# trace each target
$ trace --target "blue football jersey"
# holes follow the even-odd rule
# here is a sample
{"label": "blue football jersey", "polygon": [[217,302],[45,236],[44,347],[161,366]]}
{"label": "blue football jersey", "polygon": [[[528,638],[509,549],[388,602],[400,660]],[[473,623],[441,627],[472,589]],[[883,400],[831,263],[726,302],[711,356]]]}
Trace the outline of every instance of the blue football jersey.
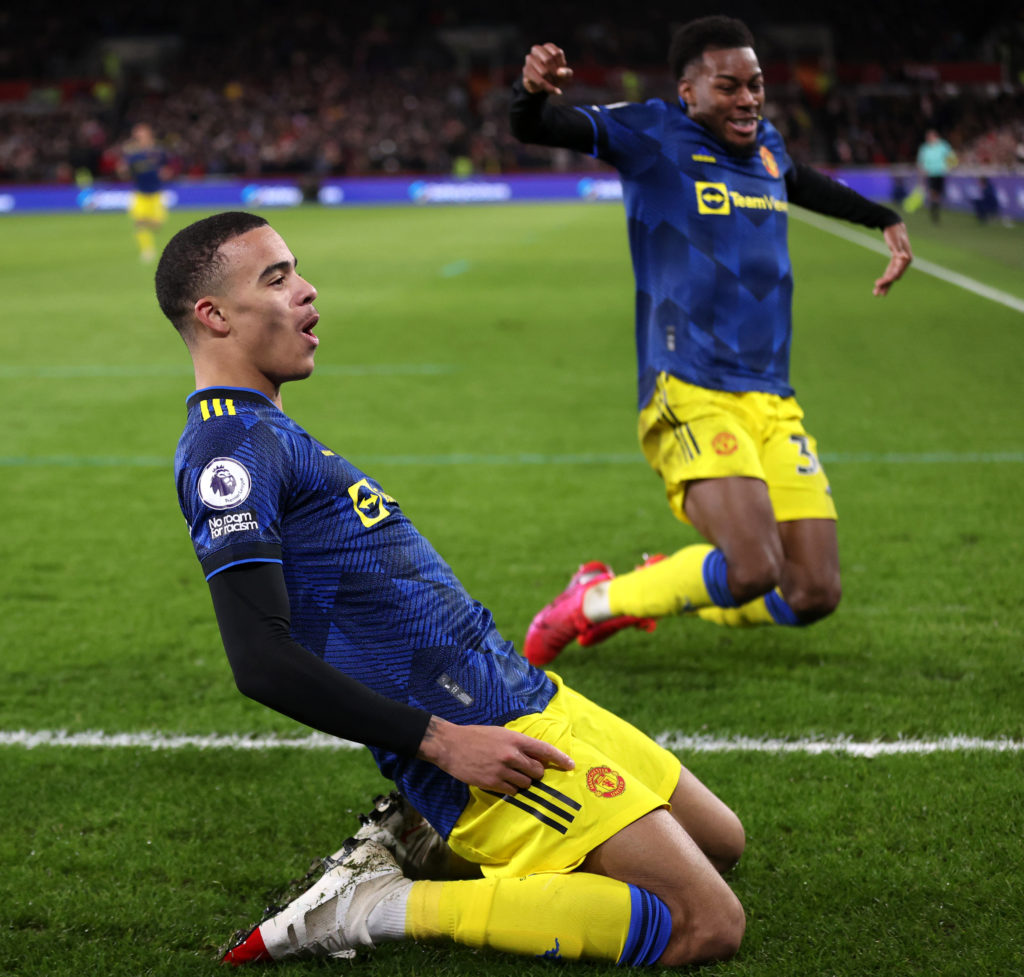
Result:
{"label": "blue football jersey", "polygon": [[[288,590],[293,638],[307,650],[386,697],[427,710],[454,723],[500,725],[524,714],[542,711],[556,690],[553,682],[501,637],[487,608],[471,598],[448,565],[406,517],[397,501],[369,476],[316,440],[257,391],[234,388],[199,390],[188,398],[186,423],[174,460],[179,501],[206,579],[229,567],[250,561],[281,563]],[[431,764],[371,747],[382,774],[394,780],[419,811],[446,837],[468,799],[468,788]]]}
{"label": "blue football jersey", "polygon": [[162,189],[163,183],[160,171],[169,163],[167,153],[159,147],[145,149],[136,149],[128,153],[124,158],[137,191],[141,193],[157,193]]}
{"label": "blue football jersey", "polygon": [[759,122],[756,152],[748,157],[732,155],[706,128],[688,118],[683,104],[654,100],[643,103],[577,107],[594,124],[594,155],[615,166],[621,175],[636,288],[636,335],[640,407],[650,399],[658,373],[663,371],[691,383],[725,391],[760,390],[789,397],[792,277],[787,238],[788,203],[784,178],[792,164],[780,135],[769,122]]}

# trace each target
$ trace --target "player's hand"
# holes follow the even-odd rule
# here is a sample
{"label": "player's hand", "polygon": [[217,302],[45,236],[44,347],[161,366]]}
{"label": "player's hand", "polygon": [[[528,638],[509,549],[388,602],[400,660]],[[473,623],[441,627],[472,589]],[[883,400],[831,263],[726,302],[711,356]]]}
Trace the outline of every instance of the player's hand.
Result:
{"label": "player's hand", "polygon": [[434,716],[431,720],[420,746],[419,757],[432,763],[462,782],[504,794],[514,794],[542,777],[546,766],[568,771],[574,768],[573,760],[551,744],[500,726],[456,725]]}
{"label": "player's hand", "polygon": [[563,94],[559,84],[571,80],[574,72],[568,67],[564,52],[552,42],[540,45],[534,45],[525,59],[522,78],[527,91],[533,94],[544,92],[550,94]]}
{"label": "player's hand", "polygon": [[887,294],[891,285],[899,279],[913,260],[913,256],[905,223],[900,222],[884,229],[883,236],[891,254],[889,263],[882,277],[875,281],[873,291],[874,296],[883,296]]}

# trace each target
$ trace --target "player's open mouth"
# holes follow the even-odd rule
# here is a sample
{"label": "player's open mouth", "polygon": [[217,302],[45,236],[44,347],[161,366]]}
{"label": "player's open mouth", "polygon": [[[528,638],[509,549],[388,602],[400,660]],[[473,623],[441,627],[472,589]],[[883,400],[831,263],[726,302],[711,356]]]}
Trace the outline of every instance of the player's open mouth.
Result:
{"label": "player's open mouth", "polygon": [[753,116],[736,119],[732,119],[728,120],[728,124],[731,129],[738,134],[745,136],[753,135],[756,131],[757,125],[757,119]]}
{"label": "player's open mouth", "polygon": [[319,338],[312,332],[319,320],[319,314],[314,314],[308,322],[303,326],[301,331],[313,346],[318,346],[319,342]]}

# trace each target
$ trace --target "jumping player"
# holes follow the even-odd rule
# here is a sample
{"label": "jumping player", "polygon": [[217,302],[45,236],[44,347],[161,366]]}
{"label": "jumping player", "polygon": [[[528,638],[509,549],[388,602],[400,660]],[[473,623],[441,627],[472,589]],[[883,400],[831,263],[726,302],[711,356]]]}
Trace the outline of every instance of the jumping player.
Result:
{"label": "jumping player", "polygon": [[787,216],[790,203],[881,230],[892,257],[873,293],[884,296],[913,259],[905,226],[896,214],[789,157],[779,132],[761,116],[765,100],[763,77],[749,29],[733,17],[711,16],[684,25],[673,37],[669,60],[677,82],[678,101],[571,106],[548,102],[573,76],[563,51],[552,43],[533,46],[515,86],[510,125],[520,141],[569,148],[610,162],[621,175],[636,288],[639,436],[646,458],[665,483],[668,502],[677,518],[694,526],[709,543],[690,546],[617,577],[600,561],[583,565],[560,596],[536,615],[528,631],[523,652],[534,664],[548,664],[572,641],[593,644],[628,626],[650,629],[661,616],[690,612],[724,625],[807,624],[831,614],[841,598],[836,511],[813,437],[805,431],[789,379],[792,273],[787,240]]}

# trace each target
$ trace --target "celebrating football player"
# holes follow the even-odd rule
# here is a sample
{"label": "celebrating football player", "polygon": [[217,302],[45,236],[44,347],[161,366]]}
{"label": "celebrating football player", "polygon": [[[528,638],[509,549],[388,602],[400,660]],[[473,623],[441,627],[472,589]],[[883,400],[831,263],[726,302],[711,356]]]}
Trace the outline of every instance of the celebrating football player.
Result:
{"label": "celebrating football player", "polygon": [[[157,298],[192,355],[196,381],[174,463],[179,499],[210,592],[230,666],[241,692],[319,731],[365,744],[400,793],[381,800],[354,837],[321,863],[305,891],[233,941],[224,958],[234,964],[309,956],[344,956],[387,940],[441,938],[533,956],[675,965],[727,958],[739,947],[745,924],[741,905],[721,874],[740,858],[745,836],[738,817],[667,750],[519,656],[386,489],[283,413],[281,387],[312,374],[319,340],[315,288],[297,272],[297,260],[283,239],[257,214],[231,212],[202,219],[177,233],[164,250],[156,271]],[[444,847],[475,869],[471,878],[421,878],[439,861],[419,856]]]}
{"label": "celebrating football player", "polygon": [[790,203],[881,230],[892,256],[873,293],[884,296],[913,259],[902,218],[788,156],[780,133],[763,118],[764,81],[749,29],[733,17],[710,16],[683,25],[673,37],[669,56],[679,100],[571,106],[549,102],[573,77],[563,50],[550,43],[533,46],[515,86],[510,125],[519,140],[586,152],[617,167],[622,180],[635,279],[640,441],[648,461],[665,483],[669,505],[677,518],[695,527],[709,543],[688,546],[619,576],[597,560],[581,566],[564,592],[535,616],[526,638],[524,653],[534,664],[549,664],[573,639],[587,646],[629,626],[650,630],[661,616],[688,612],[726,626],[807,624],[829,615],[841,600],[836,511],[813,437],[806,432],[789,378],[792,272],[787,242],[787,214]]}

